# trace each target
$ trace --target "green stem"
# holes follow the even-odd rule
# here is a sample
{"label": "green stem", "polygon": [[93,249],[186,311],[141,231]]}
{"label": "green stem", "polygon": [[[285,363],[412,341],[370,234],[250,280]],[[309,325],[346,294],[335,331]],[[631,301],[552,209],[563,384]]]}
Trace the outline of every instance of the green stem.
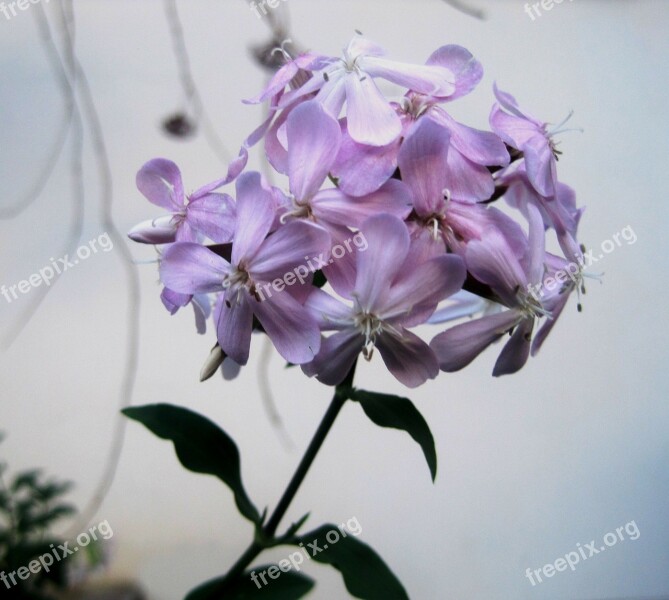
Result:
{"label": "green stem", "polygon": [[[278,527],[280,523],[306,476],[335,420],[344,404],[348,398],[348,394],[352,385],[356,364],[354,364],[347,376],[336,388],[332,400],[300,462],[295,472],[277,505],[262,531],[263,537],[270,540],[274,538]],[[231,568],[225,577],[229,580],[242,573],[247,566],[262,552],[263,548],[258,542],[254,541]]]}

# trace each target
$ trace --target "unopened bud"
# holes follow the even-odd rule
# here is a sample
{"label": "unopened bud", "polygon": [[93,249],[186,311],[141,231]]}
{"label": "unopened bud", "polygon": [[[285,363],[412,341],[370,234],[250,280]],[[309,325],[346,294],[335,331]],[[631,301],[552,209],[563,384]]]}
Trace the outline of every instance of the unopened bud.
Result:
{"label": "unopened bud", "polygon": [[223,362],[226,356],[218,343],[213,348],[200,373],[200,381],[203,382],[212,377],[216,372]]}

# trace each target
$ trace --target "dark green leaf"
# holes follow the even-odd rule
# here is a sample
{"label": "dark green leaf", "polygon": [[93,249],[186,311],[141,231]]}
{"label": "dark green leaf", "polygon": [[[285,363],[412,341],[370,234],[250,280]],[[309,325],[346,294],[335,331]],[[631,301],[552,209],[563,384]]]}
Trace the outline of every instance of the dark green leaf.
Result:
{"label": "dark green leaf", "polygon": [[437,458],[434,439],[427,422],[409,399],[392,395],[369,392],[361,390],[355,390],[349,394],[350,399],[359,402],[367,416],[376,424],[382,427],[398,429],[405,431],[420,445],[427,461],[433,482],[435,480],[437,469]]}
{"label": "dark green leaf", "polygon": [[224,431],[207,419],[187,409],[165,404],[157,404],[140,407],[128,408],[122,411],[126,416],[143,424],[158,437],[172,441],[181,464],[193,472],[214,475],[223,481],[233,492],[237,506],[241,514],[256,524],[259,520],[258,511],[248,497],[242,483],[239,452],[235,443]]}
{"label": "dark green leaf", "polygon": [[35,489],[38,484],[38,480],[41,474],[41,470],[35,469],[18,474],[15,478],[10,489],[14,492],[17,492],[24,488]]}
{"label": "dark green leaf", "polygon": [[307,552],[312,560],[330,565],[341,572],[347,589],[354,597],[366,600],[408,600],[408,596],[401,583],[375,551],[369,546],[351,536],[351,533],[334,525],[326,524],[314,531],[294,539],[290,542],[295,545],[302,545],[302,552]]}
{"label": "dark green leaf", "polygon": [[[314,587],[314,581],[306,575],[289,570],[282,572],[277,565],[263,565],[241,575],[237,579],[230,580],[224,577],[215,579],[198,587],[189,593],[185,600],[257,600],[297,600],[307,594]],[[270,578],[267,572],[272,567],[275,579]],[[266,583],[262,582],[261,572]],[[250,576],[254,575],[255,583]]]}

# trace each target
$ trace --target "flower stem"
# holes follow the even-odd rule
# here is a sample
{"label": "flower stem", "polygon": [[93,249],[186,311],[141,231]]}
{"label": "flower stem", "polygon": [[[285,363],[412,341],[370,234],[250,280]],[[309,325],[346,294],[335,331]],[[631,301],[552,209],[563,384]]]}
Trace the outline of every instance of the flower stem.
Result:
{"label": "flower stem", "polygon": [[[262,530],[263,536],[267,539],[273,539],[280,523],[296,494],[341,409],[348,398],[348,393],[352,385],[356,364],[354,364],[346,377],[336,388],[331,402],[304,454],[294,474],[272,514]],[[226,578],[231,579],[243,572],[246,567],[262,552],[263,546],[254,540],[228,572]]]}

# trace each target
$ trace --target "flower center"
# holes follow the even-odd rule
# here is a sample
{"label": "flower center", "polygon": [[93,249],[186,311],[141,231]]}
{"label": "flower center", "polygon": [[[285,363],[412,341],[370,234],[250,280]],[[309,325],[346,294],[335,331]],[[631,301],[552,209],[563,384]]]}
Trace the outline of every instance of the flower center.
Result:
{"label": "flower center", "polygon": [[232,302],[239,304],[242,299],[243,290],[247,289],[253,294],[254,286],[249,274],[243,267],[237,267],[222,280],[222,287],[226,294],[226,304],[230,307]]}
{"label": "flower center", "polygon": [[286,222],[287,219],[292,218],[304,218],[308,219],[313,217],[312,210],[308,200],[297,200],[294,195],[290,194],[289,197],[291,204],[289,209],[281,215],[280,220],[282,224]]}
{"label": "flower center", "polygon": [[355,326],[365,337],[365,343],[362,352],[365,359],[369,361],[372,357],[377,335],[384,330],[384,322],[372,313],[361,311],[355,315],[354,322]]}

